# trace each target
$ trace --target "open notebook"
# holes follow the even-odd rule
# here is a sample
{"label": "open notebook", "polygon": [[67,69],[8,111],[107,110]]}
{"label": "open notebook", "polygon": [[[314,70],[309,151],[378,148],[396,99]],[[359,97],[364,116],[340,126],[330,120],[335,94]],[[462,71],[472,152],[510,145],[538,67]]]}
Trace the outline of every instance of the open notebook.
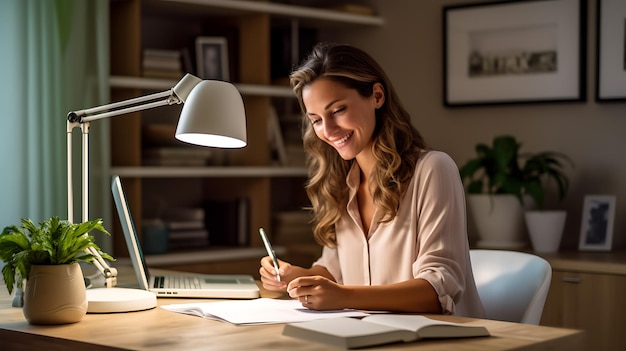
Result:
{"label": "open notebook", "polygon": [[204,274],[195,274],[164,276],[155,276],[150,274],[146,264],[119,176],[114,175],[112,181],[112,192],[132,263],[139,283],[140,288],[154,292],[159,297],[182,297],[205,298],[256,298],[260,296],[259,289],[251,275]]}

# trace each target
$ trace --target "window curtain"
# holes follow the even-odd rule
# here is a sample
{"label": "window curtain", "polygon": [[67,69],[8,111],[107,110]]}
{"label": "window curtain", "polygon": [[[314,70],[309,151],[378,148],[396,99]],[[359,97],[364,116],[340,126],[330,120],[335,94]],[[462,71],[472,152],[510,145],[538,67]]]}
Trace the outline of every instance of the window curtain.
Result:
{"label": "window curtain", "polygon": [[[67,128],[66,115],[70,111],[101,105],[109,102],[109,39],[109,0],[1,0],[0,5],[0,41],[2,48],[0,55],[0,72],[2,79],[0,85],[0,137],[2,141],[0,181],[0,227],[19,223],[21,218],[30,218],[37,223],[53,216],[67,218],[67,153],[66,148]],[[90,145],[89,161],[90,179],[90,219],[103,218],[107,229],[111,227],[110,215],[108,121],[97,121],[91,126],[89,135]],[[80,133],[78,129],[73,135],[74,155],[75,222],[82,220],[80,208]],[[102,243],[104,250],[110,247],[107,240]]]}

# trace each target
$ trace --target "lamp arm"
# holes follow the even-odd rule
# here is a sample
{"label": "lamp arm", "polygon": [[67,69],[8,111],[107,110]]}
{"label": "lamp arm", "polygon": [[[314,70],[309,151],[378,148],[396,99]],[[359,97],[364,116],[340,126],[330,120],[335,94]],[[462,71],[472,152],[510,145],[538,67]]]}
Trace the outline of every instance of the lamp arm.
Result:
{"label": "lamp arm", "polygon": [[[177,104],[181,104],[182,102],[172,90],[162,92],[131,99],[87,109],[69,112],[67,118],[69,122],[75,122],[82,123],[111,117],[161,106]],[[140,105],[137,104],[158,99],[161,98],[167,98],[163,100],[147,103]],[[136,105],[125,108],[121,108],[130,105]]]}

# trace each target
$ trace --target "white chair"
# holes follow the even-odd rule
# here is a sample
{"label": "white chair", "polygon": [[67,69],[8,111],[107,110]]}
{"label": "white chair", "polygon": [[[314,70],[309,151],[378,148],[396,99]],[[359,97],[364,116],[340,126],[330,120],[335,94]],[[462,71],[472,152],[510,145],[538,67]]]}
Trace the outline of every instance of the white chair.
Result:
{"label": "white chair", "polygon": [[471,263],[478,292],[488,319],[507,321],[539,325],[550,284],[552,273],[550,264],[542,258],[532,254],[513,251],[497,250],[477,250],[470,250]]}

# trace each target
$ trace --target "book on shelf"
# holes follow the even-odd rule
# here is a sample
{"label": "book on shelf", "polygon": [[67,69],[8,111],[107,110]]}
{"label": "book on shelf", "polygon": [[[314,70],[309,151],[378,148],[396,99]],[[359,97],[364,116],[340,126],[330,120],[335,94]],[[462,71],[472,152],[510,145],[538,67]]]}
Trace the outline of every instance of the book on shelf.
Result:
{"label": "book on shelf", "polygon": [[152,78],[175,79],[181,79],[184,75],[183,70],[169,70],[165,69],[147,68],[142,68],[142,76],[145,77]]}
{"label": "book on shelf", "polygon": [[166,224],[167,227],[170,232],[182,230],[203,229],[205,228],[205,224],[203,219],[198,220],[175,220],[167,221]]}
{"label": "book on shelf", "polygon": [[424,339],[459,338],[489,336],[488,330],[484,326],[469,325],[435,320],[421,315],[373,314],[361,319],[347,318],[341,318],[311,321],[299,323],[285,324],[283,331],[283,335],[324,343],[343,348],[360,348],[393,343],[418,341]]}
{"label": "book on shelf", "polygon": [[210,244],[208,230],[201,228],[199,229],[186,229],[170,230],[168,233],[168,249],[171,250],[188,249],[195,248],[208,247]]}
{"label": "book on shelf", "polygon": [[176,250],[198,248],[208,247],[210,244],[208,231],[205,226],[205,213],[203,208],[173,208],[168,211],[165,221],[165,225],[168,231],[168,250]]}
{"label": "book on shelf", "polygon": [[207,201],[205,205],[205,224],[209,234],[209,239],[211,246],[247,246],[249,243],[249,202],[247,198],[236,198],[232,199],[224,199]]}
{"label": "book on shelf", "polygon": [[270,147],[270,151],[272,154],[270,158],[277,161],[279,165],[283,166],[287,166],[288,162],[288,158],[287,153],[284,142],[280,124],[276,110],[274,107],[271,107],[269,116],[268,121],[268,139]]}
{"label": "book on shelf", "polygon": [[183,75],[183,69],[182,54],[180,50],[143,49],[142,66],[142,74],[147,77],[180,79]]}

